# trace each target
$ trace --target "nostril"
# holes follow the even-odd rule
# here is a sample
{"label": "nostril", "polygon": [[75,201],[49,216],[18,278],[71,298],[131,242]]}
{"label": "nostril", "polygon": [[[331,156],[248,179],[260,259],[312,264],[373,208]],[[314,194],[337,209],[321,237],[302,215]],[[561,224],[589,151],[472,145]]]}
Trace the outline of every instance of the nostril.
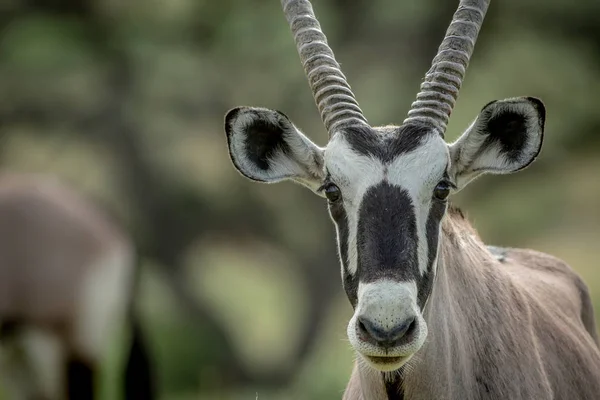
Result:
{"label": "nostril", "polygon": [[416,325],[416,321],[415,317],[411,317],[403,322],[403,323],[399,325],[390,332],[389,337],[389,341],[394,342],[410,334],[415,329]]}
{"label": "nostril", "polygon": [[417,326],[417,322],[416,318],[413,317],[407,330],[404,335],[405,336],[409,336],[413,334],[416,329]]}
{"label": "nostril", "polygon": [[367,319],[363,317],[358,317],[357,321],[357,325],[359,332],[364,339],[370,339],[381,340],[379,333],[372,322]]}
{"label": "nostril", "polygon": [[363,322],[359,318],[358,323],[359,332],[360,330],[363,333],[368,333],[367,329]]}
{"label": "nostril", "polygon": [[362,340],[376,344],[387,348],[397,346],[399,345],[403,338],[409,340],[418,325],[415,317],[411,317],[404,321],[400,324],[391,329],[384,329],[378,326],[363,316],[359,316],[357,319],[357,330]]}
{"label": "nostril", "polygon": [[373,343],[379,345],[384,344],[389,341],[389,332],[370,320],[364,317],[358,317],[358,330],[362,340]]}

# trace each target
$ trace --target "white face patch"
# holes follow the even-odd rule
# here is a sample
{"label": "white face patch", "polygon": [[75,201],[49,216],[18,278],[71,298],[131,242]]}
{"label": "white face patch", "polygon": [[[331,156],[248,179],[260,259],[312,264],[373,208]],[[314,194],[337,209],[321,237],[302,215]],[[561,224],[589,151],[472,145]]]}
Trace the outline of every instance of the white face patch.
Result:
{"label": "white face patch", "polygon": [[418,239],[418,261],[420,274],[424,274],[427,267],[427,248],[426,225],[431,205],[432,193],[437,183],[443,178],[449,158],[448,147],[441,137],[434,135],[426,136],[420,146],[409,152],[401,154],[390,162],[385,162],[372,156],[357,153],[341,134],[334,137],[325,150],[325,165],[331,176],[331,180],[340,188],[348,222],[348,272],[353,276],[358,269],[357,238],[359,212],[362,200],[368,189],[385,181],[392,185],[400,187],[407,191],[414,207]]}
{"label": "white face patch", "polygon": [[355,152],[341,134],[337,134],[330,142],[325,151],[325,165],[331,176],[333,182],[340,188],[348,222],[348,272],[353,275],[356,273],[358,260],[357,247],[357,238],[359,209],[362,199],[369,188],[383,181],[385,174],[385,167],[382,162],[372,157],[362,155]]}

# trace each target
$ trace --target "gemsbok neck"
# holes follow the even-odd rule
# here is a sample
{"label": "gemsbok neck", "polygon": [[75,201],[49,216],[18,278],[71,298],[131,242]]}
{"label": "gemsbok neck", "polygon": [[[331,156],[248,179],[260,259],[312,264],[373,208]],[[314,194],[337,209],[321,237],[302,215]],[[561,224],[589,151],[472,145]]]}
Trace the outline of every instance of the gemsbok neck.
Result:
{"label": "gemsbok neck", "polygon": [[[547,324],[548,333],[560,328],[559,324],[553,325],[546,320],[533,320],[535,316],[543,315],[549,305],[537,301],[536,294],[527,288],[528,283],[515,278],[510,258],[505,259],[491,253],[459,210],[451,208],[443,223],[437,271],[431,296],[424,311],[430,334],[421,350],[397,372],[373,374],[365,371],[360,372],[362,388],[379,386],[378,390],[371,389],[376,396],[373,400],[479,399],[524,398],[555,399],[553,383],[548,380],[547,357],[565,357],[570,351],[566,349],[552,355],[539,345],[544,339],[532,328]],[[571,335],[578,335],[581,346],[590,348],[589,363],[599,368],[600,352],[588,333],[576,331]],[[556,362],[552,367],[564,369],[564,375],[576,373],[565,363]],[[594,399],[592,390],[583,389],[590,397],[580,397]],[[513,257],[529,257],[528,253],[518,253]],[[522,354],[532,354],[534,348],[533,356],[522,358]],[[369,368],[359,363],[361,370]]]}

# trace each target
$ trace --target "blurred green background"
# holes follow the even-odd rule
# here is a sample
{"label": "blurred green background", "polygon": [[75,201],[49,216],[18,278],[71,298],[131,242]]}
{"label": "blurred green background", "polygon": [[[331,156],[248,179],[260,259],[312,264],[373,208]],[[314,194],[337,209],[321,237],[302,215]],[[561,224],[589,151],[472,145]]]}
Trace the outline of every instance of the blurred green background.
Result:
{"label": "blurred green background", "polygon": [[[322,146],[327,140],[286,23],[277,0],[3,0],[0,4],[0,160],[3,170],[55,173],[112,212],[133,235],[144,259],[139,301],[157,370],[161,399],[340,399],[352,366],[353,354],[344,334],[351,308],[342,290],[333,229],[322,200],[302,188],[288,183],[270,186],[250,183],[235,172],[228,158],[222,120],[227,110],[238,105],[264,106],[284,111],[301,129]],[[541,156],[533,166],[517,175],[481,178],[456,198],[487,243],[534,248],[563,258],[583,276],[591,290],[600,321],[600,109],[600,3],[596,0],[493,0],[448,131],[449,141],[462,132],[484,104],[494,99],[524,95],[542,97],[547,107],[546,139]],[[402,122],[458,2],[437,0],[313,0],[315,11],[369,121],[377,125]],[[118,399],[119,339],[111,362],[105,368],[101,388],[104,399]]]}

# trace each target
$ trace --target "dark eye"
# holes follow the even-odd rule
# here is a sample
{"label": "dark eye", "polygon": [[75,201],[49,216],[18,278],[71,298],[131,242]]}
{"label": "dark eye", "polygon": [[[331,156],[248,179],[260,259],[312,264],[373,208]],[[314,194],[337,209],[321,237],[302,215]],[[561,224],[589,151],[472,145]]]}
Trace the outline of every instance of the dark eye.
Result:
{"label": "dark eye", "polygon": [[331,184],[327,184],[324,188],[324,191],[325,195],[329,201],[333,203],[334,202],[338,201],[341,197],[341,192],[339,188],[339,187],[334,184],[330,183]]}
{"label": "dark eye", "polygon": [[433,194],[436,199],[440,200],[444,200],[449,196],[450,192],[450,186],[447,182],[441,181],[443,182],[438,183],[434,190]]}

